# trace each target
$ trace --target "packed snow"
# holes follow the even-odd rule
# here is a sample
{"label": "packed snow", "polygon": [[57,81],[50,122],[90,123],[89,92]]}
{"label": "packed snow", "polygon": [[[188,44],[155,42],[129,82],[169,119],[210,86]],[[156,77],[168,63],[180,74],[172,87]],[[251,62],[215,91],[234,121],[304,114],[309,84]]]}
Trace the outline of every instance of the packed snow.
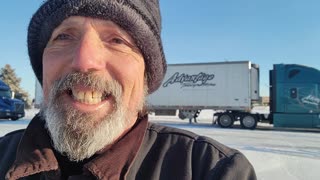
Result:
{"label": "packed snow", "polygon": [[[181,120],[176,116],[160,116],[150,115],[150,121],[161,124],[191,131],[201,135],[208,136],[228,146],[239,150],[245,154],[256,170],[257,175],[259,180],[267,180],[271,179],[276,180],[316,180],[320,179],[320,131],[276,129],[271,125],[260,123],[256,130],[247,130],[241,129],[239,124],[235,124],[234,128],[225,129],[218,127],[218,125],[212,123],[213,115],[213,110],[203,110],[197,119],[198,123],[189,124],[189,120]],[[17,121],[4,120],[0,120],[0,136],[17,129],[21,129],[26,127],[32,118],[38,111],[37,109],[26,110],[26,117]],[[261,107],[253,110],[262,113],[268,113],[268,109]]]}

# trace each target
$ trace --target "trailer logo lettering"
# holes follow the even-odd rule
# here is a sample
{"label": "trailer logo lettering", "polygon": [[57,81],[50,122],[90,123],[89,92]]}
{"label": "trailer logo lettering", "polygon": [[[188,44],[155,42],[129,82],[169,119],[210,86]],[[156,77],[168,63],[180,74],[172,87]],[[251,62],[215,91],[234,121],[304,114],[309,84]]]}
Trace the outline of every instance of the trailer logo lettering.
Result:
{"label": "trailer logo lettering", "polygon": [[316,105],[316,106],[320,105],[320,99],[312,95],[310,95],[302,98],[302,102],[307,104]]}
{"label": "trailer logo lettering", "polygon": [[171,76],[165,83],[164,81],[163,87],[166,87],[171,84],[179,83],[183,86],[180,88],[184,87],[188,87],[207,86],[215,86],[215,84],[209,83],[207,82],[210,80],[214,79],[214,74],[208,74],[201,72],[198,74],[193,75],[183,74],[185,73],[179,74],[179,72],[177,72]]}

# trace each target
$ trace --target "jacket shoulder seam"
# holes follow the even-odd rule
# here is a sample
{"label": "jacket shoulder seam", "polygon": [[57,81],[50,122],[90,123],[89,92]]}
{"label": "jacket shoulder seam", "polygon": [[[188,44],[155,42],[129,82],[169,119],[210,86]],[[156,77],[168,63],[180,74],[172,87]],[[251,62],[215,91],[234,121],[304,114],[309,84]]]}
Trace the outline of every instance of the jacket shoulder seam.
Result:
{"label": "jacket shoulder seam", "polygon": [[197,140],[197,136],[198,138],[199,136],[195,134],[195,136],[192,136],[184,133],[178,132],[161,132],[156,129],[149,126],[147,129],[148,130],[155,132],[158,134],[166,134],[171,135],[169,134],[174,135],[179,135],[187,137],[195,141]]}
{"label": "jacket shoulder seam", "polygon": [[[189,138],[189,139],[194,141],[194,143],[205,143],[209,145],[213,148],[220,152],[222,154],[229,159],[231,158],[232,159],[236,154],[240,154],[236,151],[229,155],[225,152],[218,146],[212,142],[211,142],[207,139],[199,139],[200,137],[205,138],[206,138],[206,136],[202,136],[195,134],[192,132],[190,133],[194,134],[194,136],[190,135],[180,132],[161,132],[156,129],[152,127],[153,124],[146,129],[148,130],[156,132],[158,134],[178,135],[183,136]],[[214,141],[216,140],[211,139]]]}
{"label": "jacket shoulder seam", "polygon": [[224,162],[222,163],[218,163],[218,164],[216,168],[219,168],[223,167],[232,163],[232,160],[234,160],[236,156],[241,155],[241,154],[242,153],[236,152],[234,153],[230,156],[225,156],[225,159],[220,162]]}

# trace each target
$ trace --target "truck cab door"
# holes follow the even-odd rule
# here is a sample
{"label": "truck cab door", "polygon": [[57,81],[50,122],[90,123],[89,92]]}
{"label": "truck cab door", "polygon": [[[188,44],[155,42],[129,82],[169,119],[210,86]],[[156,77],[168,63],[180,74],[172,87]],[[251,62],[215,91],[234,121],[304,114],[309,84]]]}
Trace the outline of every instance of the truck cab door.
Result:
{"label": "truck cab door", "polygon": [[320,129],[320,114],[318,114],[314,117],[313,122],[313,127],[318,128]]}

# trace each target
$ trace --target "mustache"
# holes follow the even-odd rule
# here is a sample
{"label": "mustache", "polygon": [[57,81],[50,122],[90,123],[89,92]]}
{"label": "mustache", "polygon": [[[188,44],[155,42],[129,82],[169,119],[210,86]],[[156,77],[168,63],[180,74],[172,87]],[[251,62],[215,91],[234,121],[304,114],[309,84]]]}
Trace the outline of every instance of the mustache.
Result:
{"label": "mustache", "polygon": [[99,91],[109,95],[113,96],[118,103],[120,99],[122,94],[122,88],[120,84],[115,80],[106,80],[106,78],[97,75],[92,73],[74,72],[72,72],[62,77],[54,82],[51,91],[51,96],[49,96],[54,98],[67,91],[71,91],[75,86],[80,85],[96,91]]}

